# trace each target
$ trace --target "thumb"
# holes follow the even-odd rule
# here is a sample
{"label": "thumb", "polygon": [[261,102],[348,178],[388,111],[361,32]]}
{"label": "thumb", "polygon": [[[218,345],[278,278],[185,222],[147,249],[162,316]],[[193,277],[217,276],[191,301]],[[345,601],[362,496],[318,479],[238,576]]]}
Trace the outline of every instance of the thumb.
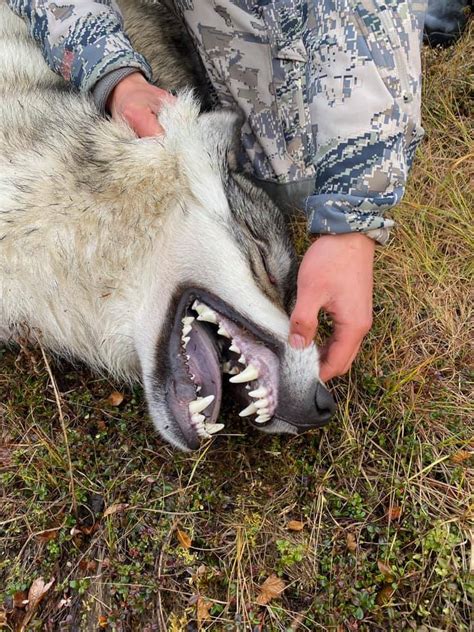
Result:
{"label": "thumb", "polygon": [[313,292],[314,288],[302,286],[298,286],[298,290],[296,303],[290,318],[290,329],[289,342],[292,347],[297,348],[302,348],[311,344],[316,334],[318,323],[318,314],[321,307],[321,301],[317,293]]}

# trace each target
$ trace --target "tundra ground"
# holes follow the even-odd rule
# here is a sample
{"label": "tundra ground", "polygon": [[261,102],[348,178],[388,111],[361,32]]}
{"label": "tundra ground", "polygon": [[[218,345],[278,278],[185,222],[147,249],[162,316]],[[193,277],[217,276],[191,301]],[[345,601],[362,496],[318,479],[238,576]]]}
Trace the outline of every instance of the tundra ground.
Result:
{"label": "tundra ground", "polygon": [[[193,455],[176,454],[159,440],[145,412],[142,393],[91,375],[86,370],[58,363],[38,349],[0,350],[0,628],[16,630],[221,631],[371,630],[467,631],[472,622],[474,563],[474,518],[472,502],[473,428],[470,285],[472,279],[473,139],[472,87],[474,40],[467,33],[457,48],[424,52],[424,125],[428,135],[420,148],[405,200],[394,214],[398,224],[391,245],[377,251],[375,323],[351,374],[333,384],[340,408],[337,417],[326,429],[297,438],[263,436],[249,428],[228,408],[229,432]],[[294,228],[300,252],[305,248],[304,222]],[[123,402],[109,395],[115,390],[123,392]]]}

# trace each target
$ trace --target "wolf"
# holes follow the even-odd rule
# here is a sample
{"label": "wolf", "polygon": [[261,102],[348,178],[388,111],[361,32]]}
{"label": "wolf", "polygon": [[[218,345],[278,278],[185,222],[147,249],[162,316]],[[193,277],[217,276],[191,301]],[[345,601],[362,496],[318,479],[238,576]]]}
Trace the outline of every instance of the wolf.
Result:
{"label": "wolf", "polygon": [[[124,8],[137,48],[156,64],[166,57],[164,67],[155,71],[163,88],[181,90],[176,104],[167,106],[160,115],[165,137],[138,139],[127,125],[102,117],[88,96],[75,94],[65,82],[48,69],[22,21],[0,0],[0,340],[8,344],[24,336],[61,355],[121,379],[142,381],[151,418],[162,437],[180,450],[192,450],[226,427],[219,419],[224,383],[231,381],[246,406],[239,414],[263,432],[296,434],[327,423],[334,410],[334,401],[318,376],[318,353],[314,344],[300,351],[288,346],[289,310],[294,295],[296,259],[284,216],[265,194],[237,169],[235,155],[239,129],[238,115],[228,110],[202,112],[196,94],[182,89],[199,83],[195,69],[183,62],[182,39],[170,37],[165,27],[170,17],[159,19],[160,5],[153,6],[153,21],[144,22],[132,12],[141,3],[131,2]],[[160,55],[153,54],[153,40]],[[140,47],[140,33],[146,42]]]}

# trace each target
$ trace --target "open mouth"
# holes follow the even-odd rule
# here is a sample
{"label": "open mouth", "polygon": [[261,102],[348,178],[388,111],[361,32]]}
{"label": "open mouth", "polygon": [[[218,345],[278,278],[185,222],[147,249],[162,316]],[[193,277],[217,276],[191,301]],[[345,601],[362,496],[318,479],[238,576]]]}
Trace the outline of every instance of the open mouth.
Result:
{"label": "open mouth", "polygon": [[278,354],[280,343],[236,312],[221,300],[207,292],[199,290],[187,290],[182,297],[178,306],[169,342],[171,364],[167,392],[167,401],[178,428],[174,428],[184,440],[188,448],[195,449],[205,440],[225,429],[224,423],[217,423],[222,399],[222,379],[228,378],[229,382],[239,387],[241,398],[246,404],[238,415],[248,418],[258,428],[270,423],[278,405],[279,365]]}

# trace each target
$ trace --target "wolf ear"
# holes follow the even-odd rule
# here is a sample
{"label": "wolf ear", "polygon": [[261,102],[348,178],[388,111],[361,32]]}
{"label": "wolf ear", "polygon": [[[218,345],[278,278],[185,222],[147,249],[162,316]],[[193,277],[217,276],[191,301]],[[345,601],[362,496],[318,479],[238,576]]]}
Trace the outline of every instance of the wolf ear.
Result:
{"label": "wolf ear", "polygon": [[244,122],[244,116],[235,110],[222,110],[201,114],[200,119],[203,130],[203,139],[209,154],[215,158],[219,169],[224,173],[228,170],[238,170],[241,161],[240,158],[243,152],[241,137],[242,126]]}

